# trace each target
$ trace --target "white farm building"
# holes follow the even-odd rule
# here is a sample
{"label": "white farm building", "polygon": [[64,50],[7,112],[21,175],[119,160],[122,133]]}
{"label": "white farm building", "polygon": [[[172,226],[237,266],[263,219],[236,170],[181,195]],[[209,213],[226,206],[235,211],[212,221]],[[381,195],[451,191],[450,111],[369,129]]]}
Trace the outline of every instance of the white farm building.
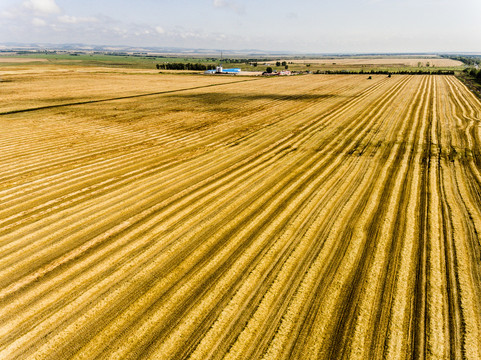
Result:
{"label": "white farm building", "polygon": [[205,71],[205,74],[237,74],[241,72],[241,69],[239,68],[224,69],[221,64],[220,66],[217,66],[215,70],[209,70]]}

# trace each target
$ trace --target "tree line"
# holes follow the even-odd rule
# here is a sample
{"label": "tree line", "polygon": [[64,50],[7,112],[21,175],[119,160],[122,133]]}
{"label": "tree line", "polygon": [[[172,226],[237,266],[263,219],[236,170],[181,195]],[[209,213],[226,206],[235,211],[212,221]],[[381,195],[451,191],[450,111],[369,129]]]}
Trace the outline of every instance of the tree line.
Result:
{"label": "tree line", "polygon": [[462,71],[464,72],[473,78],[477,83],[481,84],[481,69],[471,68],[467,68]]}
{"label": "tree line", "polygon": [[460,61],[469,66],[481,65],[481,56],[472,55],[470,56],[466,56],[448,55],[444,55],[441,57],[448,58],[454,60]]}
{"label": "tree line", "polygon": [[[260,63],[268,62],[272,60],[267,58],[226,58],[222,59],[216,58],[204,58],[203,60],[207,62],[213,62],[214,64],[188,63],[164,63],[156,65],[157,69],[180,70],[210,70],[215,69],[216,65],[213,65],[220,62],[224,64],[241,64],[252,65],[255,67]],[[277,66],[287,66],[287,63],[284,61]],[[158,58],[162,58],[164,56],[154,56]]]}
{"label": "tree line", "polygon": [[160,64],[157,64],[156,67],[157,69],[170,70],[192,70],[199,71],[212,70],[216,69],[216,65],[212,64],[204,65],[206,64],[196,63],[164,63]]}
{"label": "tree line", "polygon": [[[266,62],[270,61],[269,59],[265,58],[255,59],[257,58],[236,58],[232,59],[228,58],[226,59],[222,59],[222,62],[225,63],[233,63],[233,64],[237,63],[241,63],[248,64],[256,62]],[[219,59],[217,59],[213,61],[219,61]]]}

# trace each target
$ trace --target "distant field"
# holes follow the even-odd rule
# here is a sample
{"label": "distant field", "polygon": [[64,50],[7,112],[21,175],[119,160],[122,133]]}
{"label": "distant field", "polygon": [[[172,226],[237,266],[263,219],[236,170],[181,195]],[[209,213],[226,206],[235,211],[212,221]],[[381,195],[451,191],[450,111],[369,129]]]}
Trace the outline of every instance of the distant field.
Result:
{"label": "distant field", "polygon": [[9,61],[12,59],[22,59],[25,63],[30,62],[41,61],[58,66],[82,66],[111,68],[122,69],[155,69],[155,65],[160,62],[205,62],[206,60],[202,58],[175,57],[153,56],[116,55],[102,54],[69,54],[63,53],[53,54],[34,53],[11,56],[0,56],[2,63],[8,63],[15,64],[19,61]]}
{"label": "distant field", "polygon": [[[286,61],[290,70],[296,71],[337,70],[352,70],[356,71],[383,70],[393,71],[426,68],[448,69],[452,70],[462,66],[461,62],[434,56],[430,57],[396,57],[388,56],[354,57],[339,58],[285,59],[276,59],[257,61],[257,68],[248,63],[227,62],[224,58],[224,67],[239,67],[246,71],[265,71],[269,65],[277,70],[284,69],[284,66],[275,66],[277,61]],[[86,67],[122,70],[131,69],[155,70],[157,64],[166,63],[201,63],[205,65],[219,64],[220,58],[214,61],[212,57],[165,56],[145,55],[146,56],[134,55],[84,54],[44,54],[38,53],[36,54],[26,54],[10,57],[0,56],[0,62],[3,66],[0,71],[31,62],[42,62],[42,66],[49,67]]]}
{"label": "distant field", "polygon": [[408,67],[415,67],[419,65],[425,67],[428,63],[429,66],[444,67],[463,66],[462,62],[456,60],[440,58],[373,58],[369,59],[363,58],[342,58],[338,59],[313,59],[291,60],[290,61],[297,64],[304,64],[308,63],[313,64],[336,65],[346,65],[353,66],[351,65],[376,66],[380,65],[392,67],[398,66],[401,67],[407,66]]}
{"label": "distant field", "polygon": [[481,103],[453,76],[400,76],[314,75],[279,78],[247,78],[161,74],[130,71],[104,72],[81,67],[47,72],[40,66],[2,74],[0,109],[0,359],[351,359],[481,359]]}

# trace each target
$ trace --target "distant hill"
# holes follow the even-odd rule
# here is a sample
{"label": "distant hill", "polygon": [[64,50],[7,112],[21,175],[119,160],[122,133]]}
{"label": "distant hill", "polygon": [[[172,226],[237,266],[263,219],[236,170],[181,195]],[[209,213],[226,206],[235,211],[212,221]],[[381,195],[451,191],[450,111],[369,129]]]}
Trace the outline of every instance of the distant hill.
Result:
{"label": "distant hill", "polygon": [[0,43],[0,52],[13,51],[86,51],[109,52],[142,53],[182,54],[191,55],[217,55],[222,51],[224,55],[293,55],[296,53],[288,52],[280,52],[266,51],[254,49],[237,50],[213,49],[201,49],[170,47],[151,47],[135,46],[95,45],[75,43],[71,44],[30,43],[29,44],[19,43]]}

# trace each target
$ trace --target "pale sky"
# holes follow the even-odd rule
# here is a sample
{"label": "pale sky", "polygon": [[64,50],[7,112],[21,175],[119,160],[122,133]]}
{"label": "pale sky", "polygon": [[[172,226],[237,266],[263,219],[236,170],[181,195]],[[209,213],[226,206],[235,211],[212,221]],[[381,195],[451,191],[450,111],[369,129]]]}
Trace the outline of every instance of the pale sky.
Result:
{"label": "pale sky", "polygon": [[4,0],[0,0],[0,43],[12,42],[31,43],[79,43],[99,45],[118,45],[242,50],[249,49],[319,53],[428,52],[481,52],[481,0],[289,0],[195,0]]}

